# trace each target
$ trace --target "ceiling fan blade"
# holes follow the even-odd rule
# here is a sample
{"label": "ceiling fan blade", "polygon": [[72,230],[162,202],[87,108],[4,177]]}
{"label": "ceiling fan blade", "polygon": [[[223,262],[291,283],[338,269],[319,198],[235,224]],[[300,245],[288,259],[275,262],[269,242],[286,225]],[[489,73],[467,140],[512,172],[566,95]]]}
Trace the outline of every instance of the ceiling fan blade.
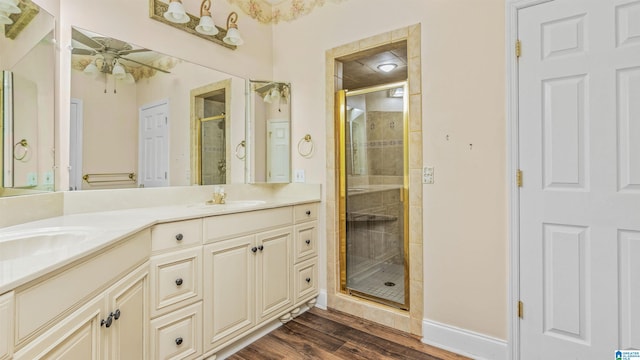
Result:
{"label": "ceiling fan blade", "polygon": [[81,55],[95,55],[97,51],[85,49],[79,48],[72,48],[72,54]]}
{"label": "ceiling fan blade", "polygon": [[151,65],[146,64],[138,61],[123,57],[120,57],[120,59],[128,61],[139,64],[140,65],[148,67],[161,72],[165,73],[170,74],[170,72],[166,70],[155,67]]}
{"label": "ceiling fan blade", "polygon": [[98,42],[74,28],[72,28],[72,39],[73,39],[91,48],[93,48],[99,51],[104,49],[104,45]]}
{"label": "ceiling fan blade", "polygon": [[148,49],[134,49],[132,50],[126,50],[118,52],[119,55],[126,55],[134,53],[145,52],[152,51]]}

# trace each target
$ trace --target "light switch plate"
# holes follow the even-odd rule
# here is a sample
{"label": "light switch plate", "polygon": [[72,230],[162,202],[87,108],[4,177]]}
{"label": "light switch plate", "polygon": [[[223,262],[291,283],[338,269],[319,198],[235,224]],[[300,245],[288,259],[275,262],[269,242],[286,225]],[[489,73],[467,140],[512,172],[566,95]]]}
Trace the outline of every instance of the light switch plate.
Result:
{"label": "light switch plate", "polygon": [[423,184],[434,184],[434,167],[432,166],[427,166],[423,168]]}
{"label": "light switch plate", "polygon": [[294,182],[299,183],[304,183],[305,181],[305,171],[303,170],[295,170],[294,173]]}

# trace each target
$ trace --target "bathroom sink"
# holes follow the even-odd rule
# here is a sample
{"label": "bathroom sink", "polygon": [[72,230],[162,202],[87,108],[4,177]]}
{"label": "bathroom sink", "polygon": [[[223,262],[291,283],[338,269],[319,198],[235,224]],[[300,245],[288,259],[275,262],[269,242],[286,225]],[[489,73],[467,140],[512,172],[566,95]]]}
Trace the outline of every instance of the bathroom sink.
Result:
{"label": "bathroom sink", "polygon": [[50,253],[63,251],[73,252],[90,238],[90,234],[95,233],[96,229],[88,227],[52,227],[29,230],[0,233],[0,261],[5,261],[24,257],[45,256]]}

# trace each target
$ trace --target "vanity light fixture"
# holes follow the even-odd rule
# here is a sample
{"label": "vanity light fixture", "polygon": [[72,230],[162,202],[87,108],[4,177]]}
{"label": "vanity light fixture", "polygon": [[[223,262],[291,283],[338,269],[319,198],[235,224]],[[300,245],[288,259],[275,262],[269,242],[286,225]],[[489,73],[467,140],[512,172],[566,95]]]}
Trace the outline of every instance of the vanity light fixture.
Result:
{"label": "vanity light fixture", "polygon": [[187,23],[191,20],[190,19],[185,10],[181,0],[170,0],[170,3],[168,9],[164,14],[164,18],[170,22],[182,24]]}
{"label": "vanity light fixture", "polygon": [[9,17],[7,13],[0,11],[0,25],[9,25],[13,24],[13,22]]}
{"label": "vanity light fixture", "polygon": [[229,13],[227,20],[227,33],[223,40],[226,43],[230,45],[242,45],[244,42],[239,32],[237,24],[238,16],[236,12]]}
{"label": "vanity light fixture", "polygon": [[211,4],[211,0],[203,0],[200,10],[200,19],[199,23],[196,27],[195,30],[199,33],[206,35],[215,35],[219,33],[219,31],[216,27],[210,12]]}
{"label": "vanity light fixture", "polygon": [[386,73],[387,73],[393,70],[397,67],[397,64],[389,63],[385,63],[377,66],[378,69]]}
{"label": "vanity light fixture", "polygon": [[[200,16],[198,16],[188,13],[183,5],[183,0],[149,0],[149,16],[153,19],[213,42],[226,48],[234,50],[240,45],[244,43],[239,31],[237,23],[238,15],[236,12],[232,12],[228,15],[226,28],[216,25],[211,14],[212,14],[213,0],[187,0],[192,2],[196,2],[200,1]],[[14,1],[12,0],[0,0],[1,1]]]}
{"label": "vanity light fixture", "polygon": [[11,0],[0,0],[0,12],[6,16],[7,18],[9,13],[10,14],[18,14],[22,12],[18,6],[17,5],[17,1]]}

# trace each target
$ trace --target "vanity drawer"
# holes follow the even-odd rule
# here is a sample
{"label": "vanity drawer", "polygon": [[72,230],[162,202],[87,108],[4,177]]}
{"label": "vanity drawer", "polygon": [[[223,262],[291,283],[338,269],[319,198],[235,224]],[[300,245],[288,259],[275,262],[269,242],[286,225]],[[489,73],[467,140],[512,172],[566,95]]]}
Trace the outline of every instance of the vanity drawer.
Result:
{"label": "vanity drawer", "polygon": [[296,263],[313,257],[317,255],[317,232],[317,221],[303,223],[295,226],[294,235],[295,233],[294,251]]}
{"label": "vanity drawer", "polygon": [[174,248],[185,247],[201,243],[202,227],[202,219],[196,219],[194,220],[182,221],[160,224],[153,226],[151,231],[152,235],[152,252],[160,251]]}
{"label": "vanity drawer", "polygon": [[294,219],[295,223],[313,220],[317,220],[318,210],[318,203],[309,203],[307,204],[303,204],[294,206]]}
{"label": "vanity drawer", "polygon": [[13,291],[0,296],[0,360],[10,359],[12,357],[13,341]]}
{"label": "vanity drawer", "polygon": [[316,295],[318,290],[318,284],[317,286],[318,279],[317,260],[314,259],[295,265],[295,303],[308,299],[308,298]]}
{"label": "vanity drawer", "polygon": [[151,321],[151,340],[150,359],[156,359],[160,360],[169,359],[197,359],[202,353],[202,303],[199,302],[192,305],[158,318]]}
{"label": "vanity drawer", "polygon": [[174,252],[166,255],[153,256],[150,263],[151,296],[150,296],[152,304],[151,315],[153,317],[182,306],[186,303],[196,301],[202,299],[202,259],[202,247],[196,247]]}
{"label": "vanity drawer", "polygon": [[279,227],[288,226],[292,224],[292,211],[290,206],[264,210],[246,212],[209,217],[204,219],[204,231],[203,238],[205,243],[208,243],[252,233]]}

